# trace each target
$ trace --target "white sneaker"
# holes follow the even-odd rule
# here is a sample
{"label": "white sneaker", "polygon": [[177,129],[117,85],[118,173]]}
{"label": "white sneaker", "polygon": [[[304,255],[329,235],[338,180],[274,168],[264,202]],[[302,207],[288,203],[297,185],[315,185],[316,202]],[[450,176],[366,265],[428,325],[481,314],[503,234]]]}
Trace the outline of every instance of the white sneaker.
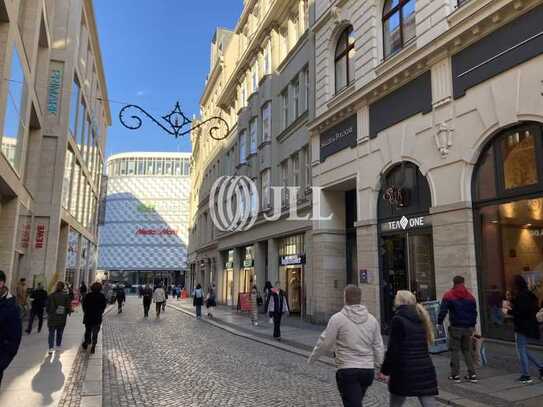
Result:
{"label": "white sneaker", "polygon": [[49,355],[52,355],[54,353],[54,349],[52,348],[50,348],[48,352]]}

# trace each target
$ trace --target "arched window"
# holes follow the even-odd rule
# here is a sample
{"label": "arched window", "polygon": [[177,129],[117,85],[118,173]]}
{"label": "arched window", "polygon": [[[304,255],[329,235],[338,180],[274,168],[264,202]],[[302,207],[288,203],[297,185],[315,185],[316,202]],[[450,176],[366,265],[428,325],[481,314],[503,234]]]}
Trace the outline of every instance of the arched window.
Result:
{"label": "arched window", "polygon": [[383,26],[383,37],[384,57],[386,58],[403,48],[405,44],[414,39],[416,34],[415,15],[416,0],[386,0],[384,5],[382,22]]}
{"label": "arched window", "polygon": [[540,303],[543,299],[543,285],[541,284],[543,272],[543,126],[539,123],[523,123],[497,134],[483,151],[475,168],[472,187],[480,297],[482,323],[485,336],[501,339],[511,340],[515,337],[512,323],[499,312],[503,301],[507,299],[513,287],[513,281],[516,275],[524,277]]}
{"label": "arched window", "polygon": [[351,84],[351,83],[354,78],[354,62],[355,44],[353,34],[353,27],[349,25],[341,34],[338,41],[335,52],[335,85],[336,93]]}

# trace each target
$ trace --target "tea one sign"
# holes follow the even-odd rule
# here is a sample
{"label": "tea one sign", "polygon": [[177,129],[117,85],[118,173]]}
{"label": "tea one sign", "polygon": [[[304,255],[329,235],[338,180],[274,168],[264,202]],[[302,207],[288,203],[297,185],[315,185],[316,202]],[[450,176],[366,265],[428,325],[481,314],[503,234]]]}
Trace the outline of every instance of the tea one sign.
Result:
{"label": "tea one sign", "polygon": [[414,217],[410,218],[403,216],[401,219],[392,221],[385,222],[381,224],[381,231],[384,232],[399,231],[403,231],[420,228],[431,225],[431,218],[427,216]]}

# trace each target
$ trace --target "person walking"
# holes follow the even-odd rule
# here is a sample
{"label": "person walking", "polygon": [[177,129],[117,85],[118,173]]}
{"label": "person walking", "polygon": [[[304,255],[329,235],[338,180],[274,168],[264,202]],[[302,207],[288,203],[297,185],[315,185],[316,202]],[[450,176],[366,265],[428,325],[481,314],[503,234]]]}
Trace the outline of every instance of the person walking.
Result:
{"label": "person walking", "polygon": [[417,397],[423,407],[432,407],[436,406],[435,398],[438,394],[438,385],[436,371],[429,353],[429,345],[433,343],[434,337],[434,329],[429,314],[421,304],[417,304],[416,298],[410,291],[397,291],[394,301],[396,312],[392,319],[390,336],[384,362],[378,378],[388,383],[391,407],[402,407],[407,397]]}
{"label": "person walking", "polygon": [[81,301],[83,301],[85,296],[86,295],[88,290],[86,285],[84,281],[81,284],[79,291]]}
{"label": "person walking", "polygon": [[193,305],[196,309],[196,318],[200,320],[202,316],[201,313],[202,306],[204,302],[204,294],[201,285],[198,283],[195,290],[194,289]]}
{"label": "person walking", "polygon": [[96,282],[91,285],[91,292],[84,297],[82,304],[84,314],[83,323],[85,327],[84,341],[81,347],[85,350],[91,345],[90,353],[94,355],[99,332],[101,327],[103,315],[107,305],[107,301],[105,295],[101,292],[102,286],[100,282]]}
{"label": "person walking", "polygon": [[478,380],[475,370],[472,352],[472,340],[478,315],[477,310],[476,301],[474,297],[465,286],[465,279],[461,276],[455,276],[453,279],[453,288],[445,293],[442,300],[438,317],[438,325],[442,325],[448,313],[450,325],[448,330],[450,355],[451,361],[451,374],[448,379],[458,383],[461,381],[460,376],[460,351],[463,354],[468,373],[464,380],[477,384]]}
{"label": "person walking", "polygon": [[276,287],[272,288],[268,304],[267,310],[273,320],[274,327],[273,338],[279,341],[281,340],[281,333],[280,329],[281,321],[283,314],[289,312],[289,309],[286,297],[284,291],[280,289],[280,281],[276,282]]}
{"label": "person walking", "polygon": [[258,295],[259,297],[258,291],[256,285],[253,285],[251,291],[250,295],[251,315],[251,322],[253,326],[258,326]]}
{"label": "person walking", "polygon": [[20,313],[22,319],[24,315],[26,310],[27,300],[28,300],[27,296],[28,296],[26,284],[26,280],[25,278],[21,278],[17,285],[16,290],[16,300]]}
{"label": "person walking", "polygon": [[148,318],[149,314],[149,310],[153,299],[153,292],[149,285],[147,284],[141,291],[141,297],[143,298],[144,318]]}
{"label": "person walking", "polygon": [[216,287],[214,283],[213,282],[209,288],[206,301],[206,305],[208,318],[213,318],[213,315],[215,311],[216,303]]}
{"label": "person walking", "polygon": [[154,291],[153,296],[153,301],[155,302],[156,310],[156,318],[159,319],[160,317],[161,312],[162,308],[162,305],[165,301],[166,296],[164,288],[159,284],[158,284]]}
{"label": "person walking", "polygon": [[68,315],[72,313],[71,306],[70,296],[65,291],[65,283],[59,280],[56,284],[55,290],[48,298],[47,305],[48,323],[49,335],[48,339],[49,349],[49,354],[53,354],[55,343],[55,336],[56,338],[56,345],[58,349],[62,344],[62,338]]}
{"label": "person walking", "polygon": [[6,274],[0,270],[0,359],[0,387],[2,381],[3,373],[17,354],[21,340],[22,334],[22,322],[19,309],[15,297],[12,296],[6,285]]}
{"label": "person walking", "polygon": [[33,290],[30,296],[31,304],[30,316],[26,333],[31,334],[34,318],[37,317],[38,319],[38,333],[40,333],[43,325],[43,316],[48,294],[43,288],[41,283],[37,283],[37,288]]}
{"label": "person walking", "polygon": [[384,358],[384,347],[379,324],[375,317],[369,313],[366,307],[361,304],[362,298],[361,288],[349,284],[344,291],[344,306],[342,310],[331,317],[325,330],[321,335],[309,358],[308,363],[313,364],[324,354],[335,349],[336,377],[337,386],[343,402],[344,407],[361,407],[366,392],[373,382],[375,374],[375,369],[380,367]]}
{"label": "person walking", "polygon": [[543,362],[530,352],[527,347],[529,339],[539,340],[541,336],[539,324],[536,316],[539,310],[538,298],[528,287],[526,280],[520,275],[515,275],[513,282],[513,296],[510,308],[506,311],[513,317],[517,354],[519,359],[521,374],[518,381],[524,384],[534,383],[529,373],[529,367],[530,361],[539,371],[539,378],[543,381]]}
{"label": "person walking", "polygon": [[122,313],[123,308],[123,304],[124,304],[126,300],[126,296],[124,288],[124,286],[120,285],[118,285],[115,291],[116,295],[115,296],[118,307],[118,314]]}
{"label": "person walking", "polygon": [[165,312],[166,308],[167,301],[169,297],[170,293],[170,287],[166,284],[164,285],[165,289],[165,296],[164,301],[162,304],[162,312]]}

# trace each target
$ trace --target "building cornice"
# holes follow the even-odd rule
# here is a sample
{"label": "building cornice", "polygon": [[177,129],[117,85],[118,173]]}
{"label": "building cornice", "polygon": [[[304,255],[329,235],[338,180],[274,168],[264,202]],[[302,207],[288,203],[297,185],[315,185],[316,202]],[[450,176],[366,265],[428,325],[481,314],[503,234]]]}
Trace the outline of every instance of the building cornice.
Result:
{"label": "building cornice", "polygon": [[[310,132],[319,132],[330,126],[355,108],[372,103],[407,83],[429,69],[435,60],[444,56],[453,55],[482,38],[499,27],[519,17],[543,2],[542,0],[485,0],[471,2],[453,12],[449,18],[450,26],[448,30],[429,43],[420,48],[416,48],[416,43],[407,47],[396,55],[380,63],[375,69],[376,75],[374,79],[356,89],[349,98],[339,100],[322,113],[314,118],[308,125]],[[458,17],[453,15],[459,13]]]}

